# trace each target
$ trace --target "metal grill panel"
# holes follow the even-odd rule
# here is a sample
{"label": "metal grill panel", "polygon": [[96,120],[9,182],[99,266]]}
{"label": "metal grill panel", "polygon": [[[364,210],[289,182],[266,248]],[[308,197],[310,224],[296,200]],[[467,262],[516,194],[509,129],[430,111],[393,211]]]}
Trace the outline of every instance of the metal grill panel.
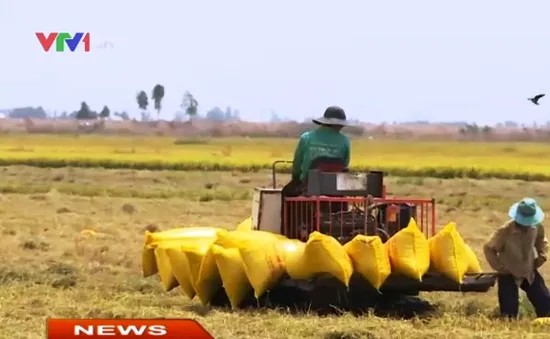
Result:
{"label": "metal grill panel", "polygon": [[420,229],[427,237],[431,237],[435,232],[435,201],[431,199],[372,198],[370,207],[366,209],[368,197],[337,197],[315,196],[313,197],[293,197],[285,198],[283,209],[283,234],[290,238],[306,241],[310,233],[314,231],[333,236],[343,243],[350,241],[356,234],[379,235],[385,240],[407,225],[411,217],[415,219]]}

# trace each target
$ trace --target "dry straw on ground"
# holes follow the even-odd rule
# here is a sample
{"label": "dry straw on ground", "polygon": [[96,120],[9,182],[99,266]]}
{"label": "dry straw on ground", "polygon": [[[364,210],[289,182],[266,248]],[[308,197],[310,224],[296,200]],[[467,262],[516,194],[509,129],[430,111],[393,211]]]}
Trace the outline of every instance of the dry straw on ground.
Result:
{"label": "dry straw on ground", "polygon": [[[496,306],[496,289],[484,294],[439,293],[423,294],[425,298],[440,305],[439,314],[434,318],[403,321],[366,316],[358,317],[347,315],[321,318],[311,314],[292,315],[287,312],[244,310],[235,312],[199,306],[197,302],[189,302],[177,291],[164,293],[157,278],[142,279],[140,268],[140,251],[145,227],[166,229],[180,225],[233,227],[250,214],[250,191],[254,186],[269,185],[270,177],[268,172],[241,174],[226,172],[215,173],[86,169],[42,169],[22,166],[2,168],[0,182],[5,193],[1,197],[0,212],[2,216],[0,227],[5,255],[0,267],[0,320],[5,338],[43,338],[46,317],[188,317],[196,319],[218,338],[349,338],[454,338],[458,339],[483,338],[547,338],[549,328],[531,326],[532,309],[524,301],[521,308],[525,319],[510,323],[491,319]],[[543,206],[549,206],[548,194],[550,183],[492,180],[401,178],[389,178],[388,185],[391,194],[406,196],[433,196],[438,204],[439,226],[453,219],[466,240],[480,257],[482,243],[495,227],[505,220],[508,204],[525,195],[537,197]],[[550,263],[542,269],[546,279],[550,278]]]}

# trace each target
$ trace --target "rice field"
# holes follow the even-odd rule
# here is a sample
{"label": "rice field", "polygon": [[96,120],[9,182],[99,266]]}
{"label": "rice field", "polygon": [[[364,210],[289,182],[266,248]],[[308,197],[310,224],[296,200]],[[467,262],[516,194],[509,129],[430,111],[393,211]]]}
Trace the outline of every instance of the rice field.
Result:
{"label": "rice field", "polygon": [[[141,169],[155,170],[252,171],[269,168],[274,160],[291,160],[297,140],[279,138],[268,139],[244,138],[176,139],[165,137],[136,137],[89,135],[6,135],[0,136],[0,165],[26,165],[40,167],[91,167]],[[525,143],[431,142],[392,141],[352,139],[352,170],[361,171],[372,169],[385,171],[390,175],[447,178],[465,177],[472,178],[494,178],[545,181],[550,180],[550,146],[543,143]]]}
{"label": "rice field", "polygon": [[[203,306],[196,300],[189,301],[178,288],[166,293],[157,277],[142,278],[141,251],[144,238],[144,230],[154,226],[162,230],[184,226],[213,226],[232,229],[252,212],[249,192],[255,187],[269,185],[271,177],[267,171],[244,173],[235,172],[163,171],[87,168],[39,168],[27,166],[0,167],[0,186],[5,185],[0,196],[0,234],[5,255],[0,263],[0,338],[21,339],[44,338],[46,318],[195,318],[217,339],[243,338],[300,339],[313,338],[336,339],[421,339],[428,338],[469,339],[474,338],[485,339],[548,338],[549,326],[533,326],[534,311],[521,292],[521,319],[510,322],[494,319],[497,306],[496,287],[486,293],[421,293],[422,298],[437,306],[436,315],[408,320],[395,319],[368,314],[355,316],[351,314],[321,317],[314,313],[304,312],[296,314],[285,310],[231,309]],[[491,179],[487,180],[389,177],[386,183],[392,195],[403,197],[433,197],[437,202],[437,226],[441,227],[450,221],[455,221],[462,236],[479,257],[484,271],[490,270],[482,254],[482,246],[494,229],[507,219],[507,211],[511,203],[525,195],[536,197],[543,207],[549,206],[550,182],[526,182],[514,180]],[[541,270],[548,284],[550,266],[547,262]],[[96,237],[84,236],[81,232],[86,229],[95,231]],[[282,173],[280,181],[285,182],[290,177]]]}

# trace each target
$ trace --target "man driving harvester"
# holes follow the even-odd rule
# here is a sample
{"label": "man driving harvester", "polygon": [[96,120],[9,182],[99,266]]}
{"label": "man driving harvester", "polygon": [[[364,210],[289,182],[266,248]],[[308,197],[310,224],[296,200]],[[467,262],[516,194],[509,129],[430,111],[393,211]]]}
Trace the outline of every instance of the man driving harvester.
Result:
{"label": "man driving harvester", "polygon": [[[314,163],[318,161],[322,162],[322,169],[328,171],[339,168],[347,169],[350,161],[350,141],[348,137],[340,132],[344,127],[349,126],[344,110],[337,106],[330,106],[325,111],[323,117],[311,120],[316,124],[320,126],[317,129],[303,133],[300,138],[294,154],[292,169],[292,179],[287,185],[283,187],[281,194],[283,207],[285,197],[293,197],[302,195],[308,171],[313,168],[320,168]],[[281,220],[284,220],[283,209],[282,207],[281,212]]]}

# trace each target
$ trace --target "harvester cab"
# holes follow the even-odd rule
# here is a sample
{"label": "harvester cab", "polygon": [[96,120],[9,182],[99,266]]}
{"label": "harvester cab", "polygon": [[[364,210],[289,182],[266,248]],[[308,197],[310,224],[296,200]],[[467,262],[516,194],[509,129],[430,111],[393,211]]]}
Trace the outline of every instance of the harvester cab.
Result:
{"label": "harvester cab", "polygon": [[372,171],[365,173],[352,173],[331,161],[315,164],[308,173],[297,194],[282,196],[284,190],[277,187],[276,166],[283,163],[293,163],[289,161],[275,161],[272,166],[272,188],[255,188],[252,210],[253,228],[284,235],[289,238],[306,241],[310,233],[315,231],[332,236],[344,244],[358,234],[377,235],[385,242],[395,233],[408,225],[411,218],[415,218],[420,229],[429,237],[435,232],[435,199],[387,197],[383,171]]}

